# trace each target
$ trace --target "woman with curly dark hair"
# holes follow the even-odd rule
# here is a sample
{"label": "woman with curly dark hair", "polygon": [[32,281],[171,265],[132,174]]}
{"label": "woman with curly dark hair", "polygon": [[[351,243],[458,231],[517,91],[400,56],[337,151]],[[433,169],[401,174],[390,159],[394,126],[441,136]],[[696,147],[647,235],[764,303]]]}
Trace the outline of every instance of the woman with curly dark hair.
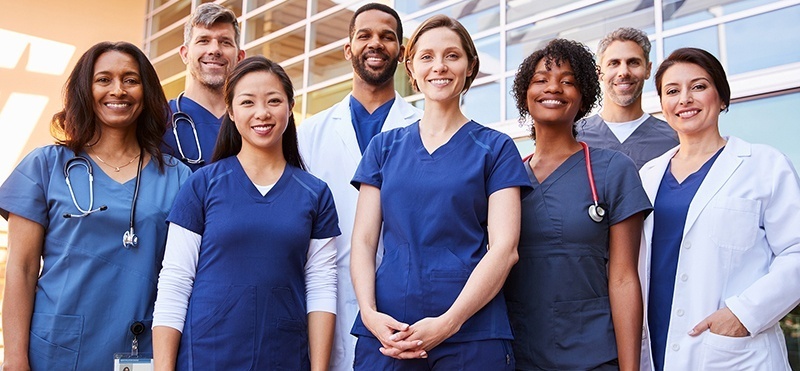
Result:
{"label": "woman with curly dark hair", "polygon": [[575,123],[590,111],[600,94],[593,54],[581,43],[557,38],[526,58],[516,75],[513,91],[523,121],[529,117],[533,120],[531,134],[537,143],[535,153],[526,159],[526,169],[534,189],[522,202],[522,226],[518,250],[521,260],[511,271],[504,290],[515,337],[514,348],[518,369],[617,369],[638,370],[641,341],[642,302],[637,270],[637,260],[643,217],[652,209],[631,159],[616,151],[592,148],[575,139]]}
{"label": "woman with curly dark hair", "polygon": [[150,328],[156,291],[156,279],[164,253],[167,230],[165,220],[180,186],[189,176],[190,170],[174,158],[161,153],[159,146],[168,121],[169,108],[154,68],[141,50],[127,42],[101,42],[82,55],[69,77],[64,90],[64,109],[53,117],[51,127],[58,144],[37,148],[25,157],[0,188],[0,214],[8,220],[8,257],[3,318],[5,350],[5,369],[64,370],[96,370],[109,368],[114,359],[114,353],[130,351],[134,337],[130,330],[134,324],[145,331],[137,336],[139,352],[152,352]]}

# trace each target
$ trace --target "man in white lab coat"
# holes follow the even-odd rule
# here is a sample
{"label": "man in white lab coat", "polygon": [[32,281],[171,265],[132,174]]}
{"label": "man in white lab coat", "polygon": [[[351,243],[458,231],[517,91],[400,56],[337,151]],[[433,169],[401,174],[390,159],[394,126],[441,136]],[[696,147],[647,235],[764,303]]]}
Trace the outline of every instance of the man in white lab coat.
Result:
{"label": "man in white lab coat", "polygon": [[339,103],[304,121],[298,129],[298,139],[301,155],[309,171],[326,182],[332,191],[338,213],[342,235],[336,238],[338,283],[337,298],[337,314],[334,347],[331,358],[331,370],[352,370],[356,338],[349,334],[359,309],[350,276],[350,246],[358,192],[350,183],[364,150],[372,137],[379,132],[411,124],[421,118],[421,111],[406,102],[394,89],[393,77],[404,50],[402,43],[403,34],[401,20],[394,10],[383,4],[370,3],[359,8],[352,17],[349,29],[349,40],[344,47],[344,57],[352,62],[354,72],[353,91]]}

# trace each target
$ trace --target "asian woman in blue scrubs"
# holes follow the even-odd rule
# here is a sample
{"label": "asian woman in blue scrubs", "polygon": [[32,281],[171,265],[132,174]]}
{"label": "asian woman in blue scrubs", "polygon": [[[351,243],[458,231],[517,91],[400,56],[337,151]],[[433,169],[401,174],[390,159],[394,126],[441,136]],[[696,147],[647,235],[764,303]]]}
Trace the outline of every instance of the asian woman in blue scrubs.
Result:
{"label": "asian woman in blue scrubs", "polygon": [[[586,147],[575,139],[575,123],[589,112],[601,94],[593,55],[583,44],[558,38],[532,54],[521,65],[514,80],[513,91],[521,117],[532,119],[533,125],[531,134],[536,144],[535,153],[524,164],[534,191],[522,201],[522,225],[519,246],[520,261],[512,270],[504,288],[514,335],[514,351],[517,356],[517,370],[638,370],[642,327],[642,301],[637,269],[637,262],[643,219],[651,208],[632,160],[617,151]],[[603,207],[605,215],[595,209],[590,216],[589,205]]]}
{"label": "asian woman in blue scrubs", "polygon": [[[516,246],[519,233],[520,197],[530,189],[515,144],[508,136],[469,120],[461,113],[460,100],[480,70],[477,51],[466,29],[453,18],[437,15],[423,22],[410,38],[403,62],[415,88],[426,97],[423,118],[410,126],[378,134],[370,143],[354,176],[353,184],[360,188],[352,243],[351,264],[352,279],[361,311],[351,332],[358,337],[355,354],[355,369],[446,370],[514,370],[514,358],[510,348],[511,333],[503,296],[499,292],[510,269],[517,260]],[[382,237],[385,250],[379,269],[375,269],[377,246]]]}
{"label": "asian woman in blue scrubs", "polygon": [[[5,349],[5,369],[64,370],[100,370],[112,368],[115,352],[131,352],[133,336],[129,329],[137,321],[149,328],[155,299],[157,275],[163,256],[167,230],[165,219],[181,184],[190,174],[189,169],[175,159],[160,153],[159,144],[167,124],[169,108],[155,71],[144,54],[133,44],[104,42],[95,45],[82,55],[71,73],[64,90],[64,109],[53,117],[51,128],[56,133],[58,144],[34,149],[19,165],[0,188],[0,214],[8,220],[8,244],[9,250],[3,311],[3,330]],[[151,353],[151,332],[147,328],[137,337],[140,353]],[[132,228],[138,239],[138,246],[123,246],[123,235]]]}
{"label": "asian woman in blue scrubs", "polygon": [[294,95],[290,78],[278,64],[259,55],[241,61],[228,78],[224,91],[228,114],[222,124],[212,163],[196,171],[181,190],[169,217],[169,234],[154,316],[154,341],[156,370],[243,370],[327,370],[332,347],[336,304],[335,236],[340,234],[332,194],[325,183],[306,172],[299,154],[293,113]]}

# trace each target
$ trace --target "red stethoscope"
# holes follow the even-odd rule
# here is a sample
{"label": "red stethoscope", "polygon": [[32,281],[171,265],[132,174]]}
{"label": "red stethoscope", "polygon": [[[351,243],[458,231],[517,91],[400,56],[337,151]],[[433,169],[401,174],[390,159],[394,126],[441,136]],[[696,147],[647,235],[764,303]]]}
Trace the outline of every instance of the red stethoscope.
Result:
{"label": "red stethoscope", "polygon": [[[585,142],[579,142],[583,149],[585,159],[587,174],[592,195],[593,204],[589,205],[588,210],[588,214],[593,221],[598,223],[602,222],[606,212],[604,208],[599,205],[599,201],[592,171],[590,153],[588,146]],[[533,153],[523,158],[523,162],[526,163],[533,157]]]}

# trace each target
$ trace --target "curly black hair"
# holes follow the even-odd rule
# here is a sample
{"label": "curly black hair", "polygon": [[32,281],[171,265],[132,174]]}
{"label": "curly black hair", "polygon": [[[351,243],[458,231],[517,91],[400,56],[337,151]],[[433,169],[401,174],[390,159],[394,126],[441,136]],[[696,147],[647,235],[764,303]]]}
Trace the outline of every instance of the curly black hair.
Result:
{"label": "curly black hair", "polygon": [[[568,61],[575,75],[576,85],[581,93],[581,100],[582,104],[574,119],[575,122],[584,117],[600,99],[602,93],[597,73],[594,55],[587,46],[579,42],[565,39],[554,39],[543,48],[535,51],[522,62],[515,76],[512,93],[516,101],[516,106],[520,114],[519,122],[524,122],[529,113],[527,102],[527,91],[534,74],[536,65],[542,60],[546,58],[545,67],[549,70],[553,62],[559,67],[563,61]],[[532,125],[531,130],[531,137],[535,140],[535,132]],[[577,132],[573,125],[573,135],[577,137]]]}

